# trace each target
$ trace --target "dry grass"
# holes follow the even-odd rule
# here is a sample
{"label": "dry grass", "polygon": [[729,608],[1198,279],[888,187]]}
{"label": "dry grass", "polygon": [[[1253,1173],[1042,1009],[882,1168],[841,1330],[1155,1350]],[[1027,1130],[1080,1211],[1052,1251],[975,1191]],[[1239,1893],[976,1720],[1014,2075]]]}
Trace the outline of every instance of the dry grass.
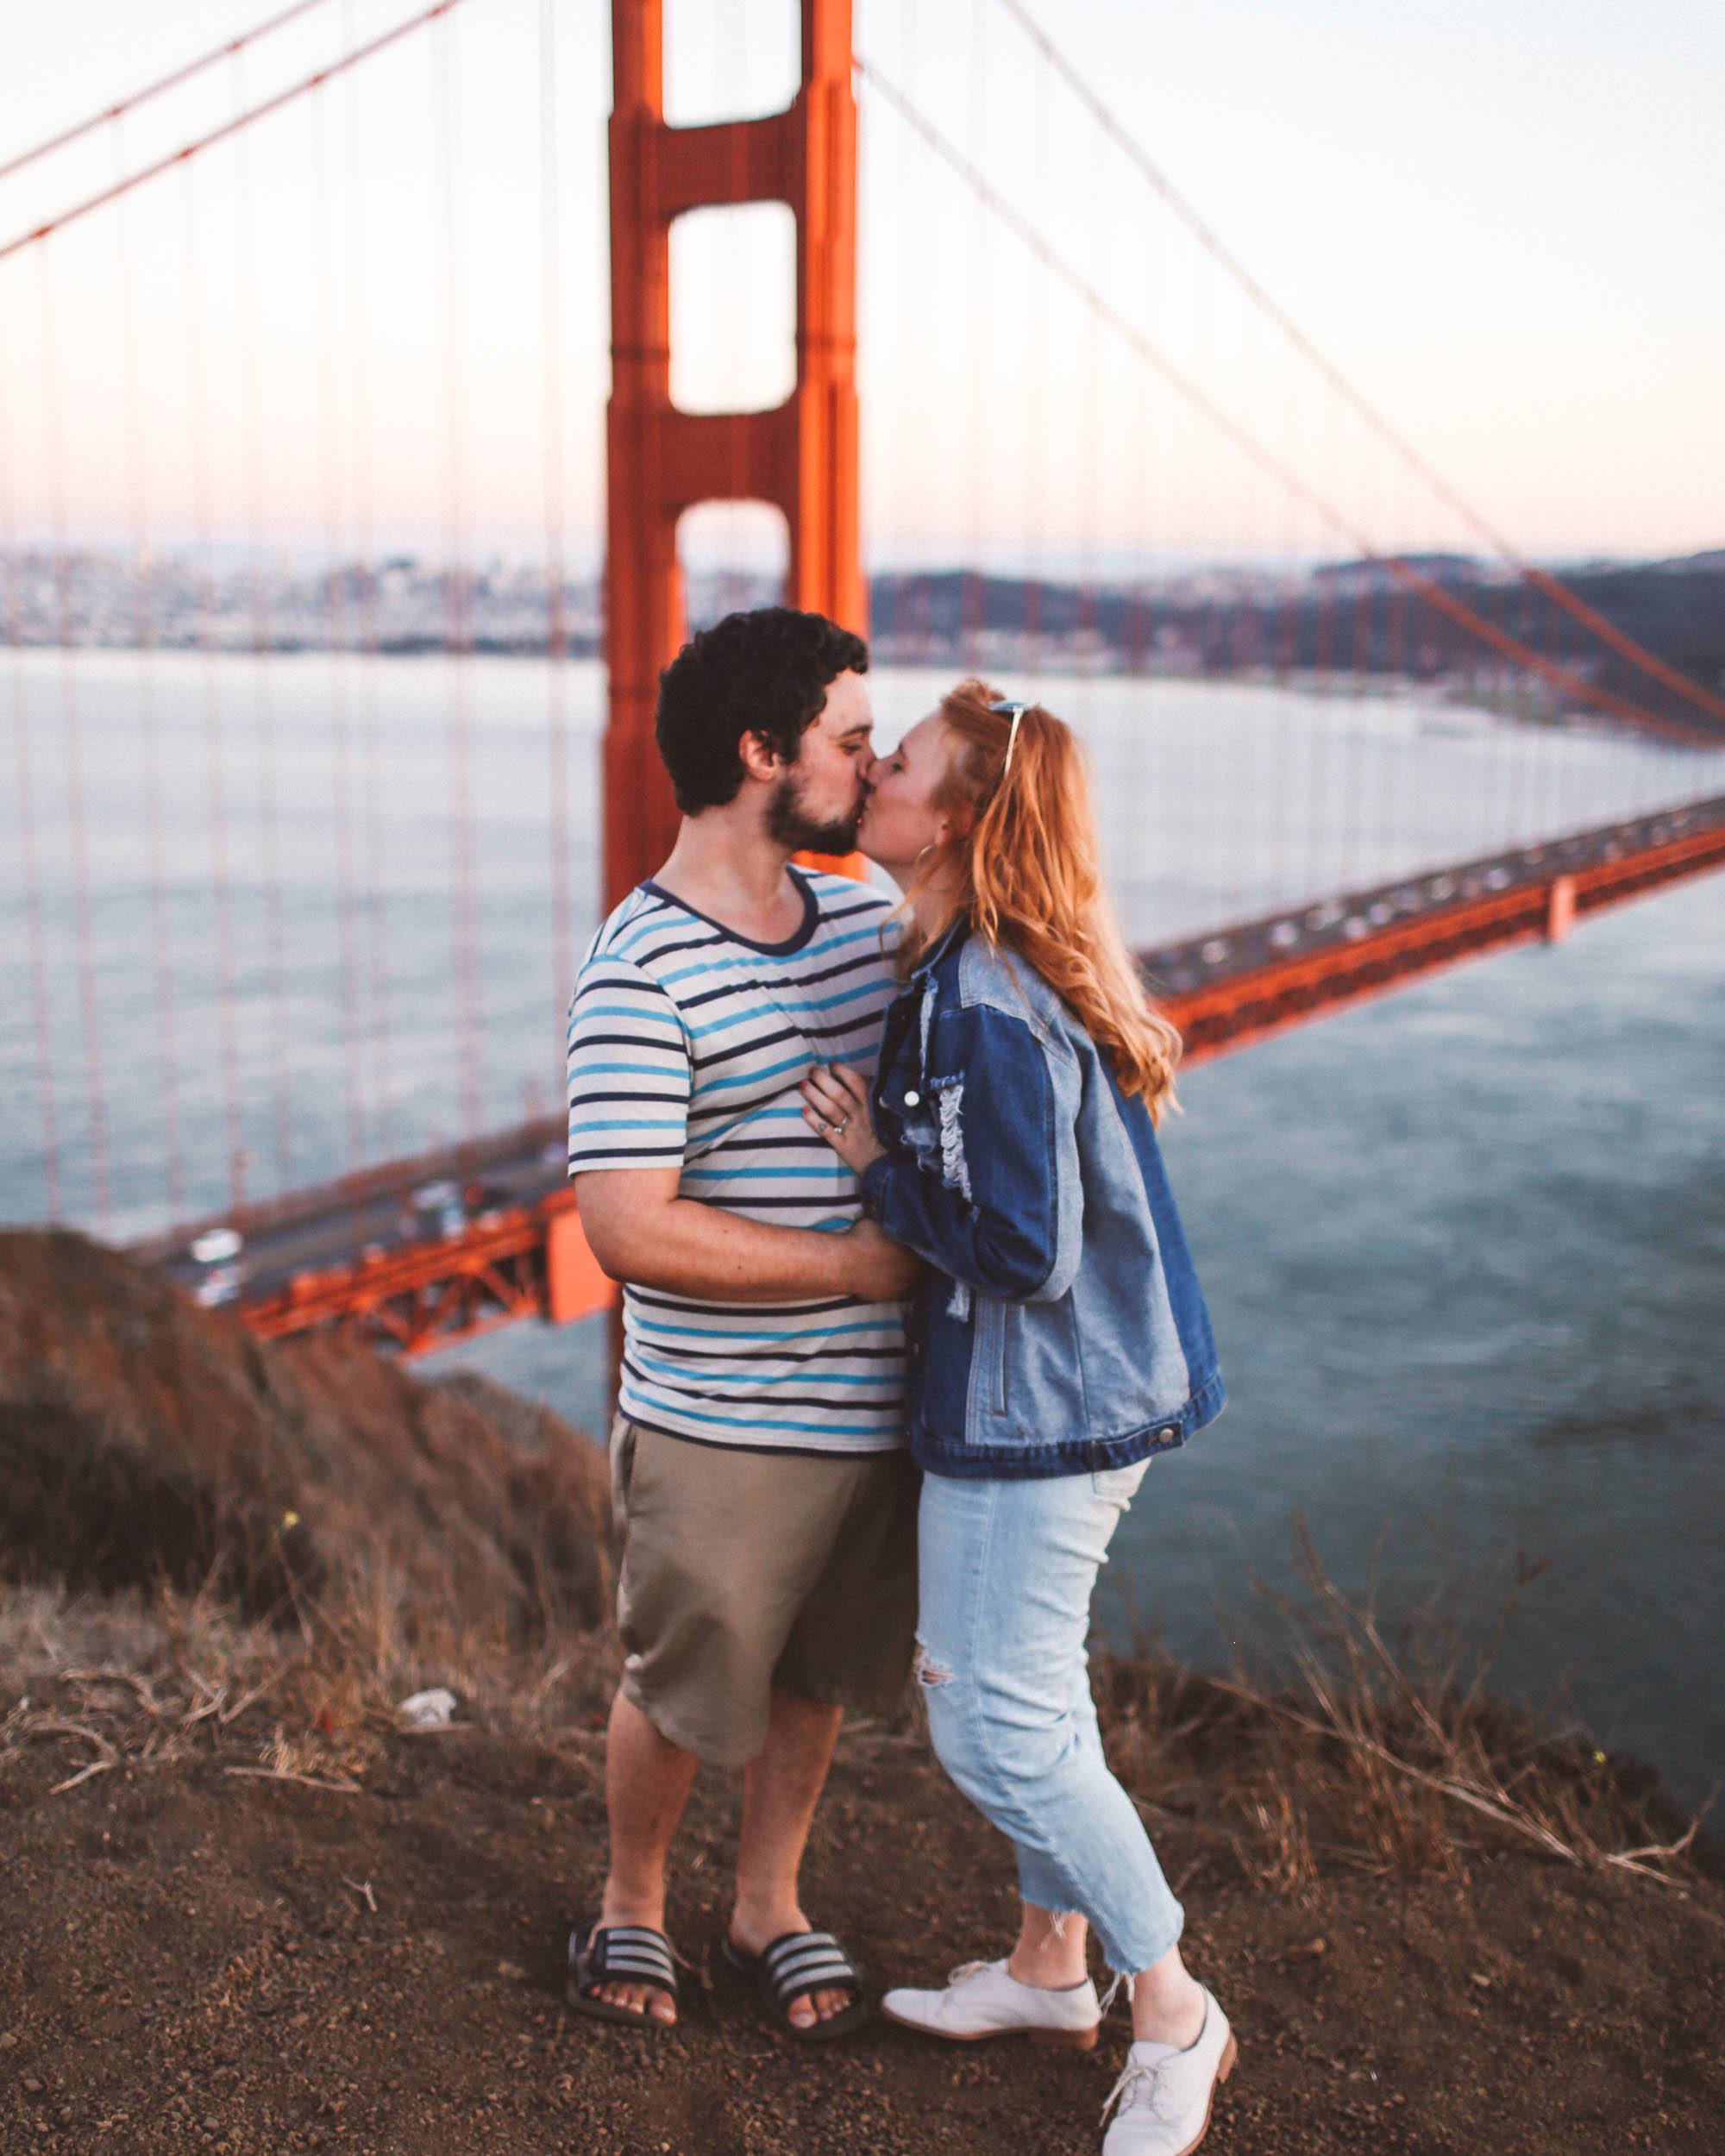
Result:
{"label": "dry grass", "polygon": [[[1371,1596],[1352,1602],[1328,1576],[1303,1523],[1295,1523],[1302,1595],[1258,1590],[1279,1650],[1223,1677],[1201,1677],[1149,1651],[1097,1658],[1097,1696],[1112,1759],[1152,1825],[1176,1816],[1200,1844],[1255,1883],[1298,1899],[1327,1871],[1462,1876],[1480,1851],[1516,1843],[1559,1862],[1622,1872],[1680,1890],[1694,1875],[1699,1818],[1678,1820],[1649,1771],[1609,1758],[1572,1731],[1500,1702],[1487,1688],[1502,1636],[1537,1568],[1520,1571],[1471,1658],[1457,1643],[1483,1632],[1477,1618],[1427,1613],[1405,1646],[1392,1651]],[[336,1596],[297,1598],[291,1626],[258,1621],[213,1589],[78,1596],[54,1587],[0,1587],[0,1762],[40,1743],[58,1746],[54,1794],[116,1769],[211,1762],[225,1771],[357,1790],[400,1727],[399,1701],[434,1683],[457,1694],[460,1723],[480,1720],[549,1745],[591,1745],[615,1679],[618,1651],[612,1633],[570,1626],[561,1591],[551,1587],[524,1636],[519,1609],[504,1621],[433,1597],[380,1564],[350,1570]],[[914,1687],[894,1728],[916,1726]]]}
{"label": "dry grass", "polygon": [[411,1693],[440,1684],[456,1694],[459,1720],[507,1723],[525,1735],[553,1742],[590,1722],[614,1679],[617,1651],[610,1635],[543,1624],[532,1647],[523,1648],[510,1625],[462,1623],[448,1607],[403,1606],[395,1583],[378,1578],[367,1600],[348,1591],[338,1609],[304,1608],[292,1628],[248,1619],[237,1605],[209,1592],[76,1595],[57,1587],[0,1587],[0,1764],[44,1741],[59,1746],[65,1771],[49,1786],[55,1796],[117,1767],[166,1770],[208,1761],[229,1774],[297,1781],[330,1789],[356,1790],[402,1725],[397,1707]]}
{"label": "dry grass", "polygon": [[1247,1875],[1285,1895],[1299,1895],[1326,1863],[1383,1874],[1463,1873],[1471,1855],[1507,1842],[1530,1846],[1555,1861],[1623,1872],[1680,1890],[1694,1872],[1696,1840],[1706,1810],[1682,1820],[1649,1771],[1609,1757],[1556,1718],[1508,1705],[1488,1689],[1506,1632],[1541,1565],[1521,1565],[1488,1625],[1453,1589],[1421,1612],[1401,1650],[1391,1650],[1377,1613],[1375,1581],[1362,1601],[1352,1601],[1330,1578],[1304,1522],[1295,1516],[1293,1538],[1302,1594],[1289,1597],[1257,1583],[1259,1605],[1273,1623],[1276,1652],[1241,1656],[1230,1677],[1194,1677],[1152,1652],[1102,1658],[1098,1689],[1113,1753],[1131,1788],[1157,1792],[1145,1812],[1174,1811],[1226,1842]]}

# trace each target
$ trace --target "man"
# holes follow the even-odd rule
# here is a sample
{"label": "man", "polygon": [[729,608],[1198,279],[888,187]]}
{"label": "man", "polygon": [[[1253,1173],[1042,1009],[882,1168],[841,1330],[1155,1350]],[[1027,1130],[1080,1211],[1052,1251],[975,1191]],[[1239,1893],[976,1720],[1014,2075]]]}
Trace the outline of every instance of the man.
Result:
{"label": "man", "polygon": [[613,1497],[624,1538],[618,1613],[626,1660],[606,1739],[610,1865],[597,1921],[571,1936],[569,2000],[578,2011],[650,2028],[675,2020],[677,1982],[664,1927],[666,1859],[699,1762],[743,1771],[743,1805],[725,1957],[758,1983],[769,2015],[794,2037],[842,2034],[866,2013],[854,1968],[831,1934],[813,1931],[798,1901],[799,1867],[844,1710],[887,1711],[903,1692],[913,1638],[916,1485],[901,1431],[902,1308],[916,1263],[861,1217],[856,1180],[803,1119],[798,1083],[817,1062],[873,1063],[892,982],[890,904],[869,887],[793,866],[794,851],[844,853],[855,844],[872,731],[863,642],[818,615],[773,608],[731,616],[687,644],[662,676],[656,733],[684,819],[668,862],[611,913],[583,960],[571,1008],[568,1042],[569,1161],[586,1235],[602,1267],[624,1283],[624,1358],[612,1447]]}

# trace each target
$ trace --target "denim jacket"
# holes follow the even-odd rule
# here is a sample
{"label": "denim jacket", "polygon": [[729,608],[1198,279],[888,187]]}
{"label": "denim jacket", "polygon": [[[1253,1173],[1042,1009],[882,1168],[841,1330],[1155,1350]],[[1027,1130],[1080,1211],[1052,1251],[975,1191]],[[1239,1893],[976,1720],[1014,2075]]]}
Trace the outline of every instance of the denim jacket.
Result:
{"label": "denim jacket", "polygon": [[1221,1412],[1225,1396],[1209,1322],[1145,1102],[1123,1094],[1105,1056],[1051,987],[1025,961],[974,936],[962,918],[927,952],[889,1011],[871,1101],[884,1154],[862,1175],[863,1209],[935,1269],[912,1316],[908,1428],[913,1452],[925,1469],[950,1476],[1004,1479],[1053,1476],[1125,1465],[1178,1445]]}

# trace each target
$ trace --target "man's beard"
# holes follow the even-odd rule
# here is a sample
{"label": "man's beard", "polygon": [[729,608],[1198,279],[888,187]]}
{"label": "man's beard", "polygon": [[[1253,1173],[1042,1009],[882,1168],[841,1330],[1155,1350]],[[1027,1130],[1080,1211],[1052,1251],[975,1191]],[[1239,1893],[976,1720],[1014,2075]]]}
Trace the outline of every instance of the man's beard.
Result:
{"label": "man's beard", "polygon": [[794,851],[808,851],[832,855],[844,855],[854,850],[866,795],[843,820],[816,821],[805,812],[796,774],[793,771],[782,777],[768,805],[766,827],[768,837]]}

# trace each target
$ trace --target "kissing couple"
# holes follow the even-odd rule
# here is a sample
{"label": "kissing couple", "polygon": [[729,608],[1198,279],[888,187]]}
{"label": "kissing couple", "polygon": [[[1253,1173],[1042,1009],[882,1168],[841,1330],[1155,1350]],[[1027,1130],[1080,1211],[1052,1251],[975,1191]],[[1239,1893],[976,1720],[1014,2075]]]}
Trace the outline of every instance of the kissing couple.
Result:
{"label": "kissing couple", "polygon": [[[1187,2156],[1236,2052],[1223,2009],[1181,1959],[1182,1909],[1101,1743],[1085,1653],[1092,1593],[1112,1536],[1153,1463],[1220,1413],[1224,1396],[1209,1323],[1154,1135],[1172,1093],[1178,1036],[1149,1006],[1103,892],[1085,761],[1066,724],[969,679],[877,755],[863,641],[819,615],[776,607],[731,615],[687,643],[662,677],[656,736],[684,819],[668,859],[604,921],[580,965],[568,1030],[568,1163],[588,1244],[624,1290],[624,1358],[611,1445],[624,1667],[606,1735],[609,1865],[598,1908],[570,1934],[568,2002],[581,2015],[650,2032],[678,2017],[677,1965],[666,1932],[667,1860],[699,1764],[741,1771],[743,1797],[731,1914],[719,1951],[786,2039],[808,2044],[851,2036],[872,2009],[850,1954],[801,1908],[800,1865],[844,1714],[894,1712],[914,1664],[936,1754],[961,1791],[1015,1846],[1023,1921],[1008,1953],[962,1966],[943,1987],[888,1990],[880,2012],[936,2040],[1016,2034],[1089,2049],[1106,2011],[1088,1966],[1090,1935],[1130,2002],[1133,2037],[1111,2102],[1104,2156]],[[901,894],[794,861],[862,849]]]}

